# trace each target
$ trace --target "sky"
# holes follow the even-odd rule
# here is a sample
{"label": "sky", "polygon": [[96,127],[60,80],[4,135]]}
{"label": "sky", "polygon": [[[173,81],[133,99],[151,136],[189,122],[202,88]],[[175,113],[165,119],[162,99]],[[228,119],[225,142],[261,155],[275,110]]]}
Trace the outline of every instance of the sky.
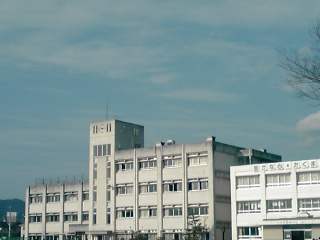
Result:
{"label": "sky", "polygon": [[284,160],[320,158],[320,106],[297,97],[292,89],[286,85],[288,75],[279,65],[282,51],[309,52],[313,43],[310,34],[310,29],[320,17],[320,0],[298,1],[294,0],[192,1],[183,0],[143,1],[56,0],[51,1],[33,0],[26,1],[12,0],[2,0],[0,6],[0,198],[23,198],[26,186],[43,177],[50,178],[87,176],[89,121],[105,119],[108,104],[108,116],[145,125],[145,146],[151,146],[163,139],[175,139],[177,143],[195,143],[203,141],[209,136],[215,136],[218,141],[245,147],[264,148],[270,152],[281,154]]}

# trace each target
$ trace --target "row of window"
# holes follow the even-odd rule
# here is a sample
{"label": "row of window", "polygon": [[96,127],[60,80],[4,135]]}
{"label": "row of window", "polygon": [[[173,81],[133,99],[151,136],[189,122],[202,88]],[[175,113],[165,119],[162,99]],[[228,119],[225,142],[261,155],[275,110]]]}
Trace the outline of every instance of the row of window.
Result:
{"label": "row of window", "polygon": [[102,144],[100,145],[94,145],[93,148],[93,155],[94,157],[99,156],[104,156],[111,155],[111,144]]}
{"label": "row of window", "polygon": [[[199,206],[192,206],[188,207],[188,215],[191,216],[191,215],[196,216],[201,216],[208,215],[208,206],[206,205],[201,205]],[[150,207],[145,207],[139,208],[139,217],[142,218],[146,218],[153,217],[157,216],[157,209],[156,207],[148,206]],[[182,216],[182,207],[178,206],[173,206],[175,207],[167,207],[163,208],[163,214],[165,217],[172,216]],[[123,209],[117,209],[117,215],[116,213],[117,218],[132,218],[134,217],[134,213],[133,208],[125,208]]]}
{"label": "row of window", "polygon": [[[64,213],[63,218],[64,222],[71,222],[78,221],[78,213],[76,212],[67,212],[69,213]],[[59,222],[60,220],[60,214],[58,213],[49,213],[47,214],[46,215],[46,222]],[[42,214],[40,213],[36,213],[38,214],[30,214],[29,217],[29,222],[32,223],[38,223],[42,222]],[[82,212],[82,221],[88,221],[89,219],[89,213],[87,212]]]}
{"label": "row of window", "polygon": [[[266,203],[267,212],[282,212],[291,211],[292,207],[292,200],[290,199],[281,199],[279,200],[267,200]],[[241,201],[237,202],[237,213],[252,213],[261,212],[261,201],[257,200],[258,201]],[[308,198],[306,199],[298,199],[298,211],[302,212],[305,211],[320,211],[320,198]]]}
{"label": "row of window", "polygon": [[157,166],[157,158],[155,157],[145,157],[147,158],[138,159],[138,163],[139,169],[149,169],[156,168]]}
{"label": "row of window", "polygon": [[[192,179],[188,181],[188,190],[191,191],[196,191],[207,190],[208,188],[208,180],[206,179]],[[166,192],[178,192],[182,191],[182,181],[181,180],[177,180],[173,181],[163,182],[163,191]],[[155,183],[147,183],[143,184],[139,184],[139,193],[146,193],[157,192],[157,184]],[[125,194],[132,194],[133,192],[133,185],[131,184],[125,184],[121,185],[117,185],[116,190],[116,194],[120,195]]]}
{"label": "row of window", "polygon": [[[282,199],[280,200],[267,200],[266,203],[267,212],[282,212],[291,211],[292,207],[292,200],[290,199]],[[237,202],[237,213],[256,213],[261,212],[261,201],[240,201],[242,202]]]}
{"label": "row of window", "polygon": [[[266,186],[277,186],[290,185],[291,183],[291,177],[290,173],[282,173],[280,174],[270,174],[266,175]],[[297,173],[297,184],[320,184],[320,171],[316,171],[312,172],[301,172]],[[250,176],[241,176],[237,177],[237,182],[236,180],[237,188],[239,188],[256,187],[260,185],[260,179],[259,175],[252,175]]]}
{"label": "row of window", "polygon": [[[203,152],[199,153],[195,153],[189,154],[187,155],[188,165],[191,166],[207,165],[208,163],[208,153],[206,152]],[[179,167],[183,166],[182,165],[182,155],[177,154],[179,155],[173,155],[163,156],[163,164],[164,168]],[[138,159],[138,165],[139,169],[149,169],[156,168],[157,166],[157,158],[155,157],[148,157],[144,158]],[[116,164],[116,171],[126,171],[133,170],[133,160],[131,159],[132,160],[128,160],[118,161]]]}
{"label": "row of window", "polygon": [[[78,199],[78,192],[76,191],[72,191],[74,192],[65,192],[63,195],[63,199],[65,202],[72,201],[77,201]],[[60,202],[61,199],[60,194],[61,193],[47,193],[46,197],[46,201],[47,203]],[[31,194],[29,197],[29,202],[30,204],[37,203],[42,203],[43,201],[43,199],[42,194]],[[89,200],[89,192],[82,192],[82,201]]]}
{"label": "row of window", "polygon": [[253,237],[257,237],[260,236],[261,232],[261,228],[259,227],[238,227],[238,237],[241,239],[245,239]]}
{"label": "row of window", "polygon": [[[59,239],[59,234],[49,235],[42,236],[37,234],[38,235],[32,235],[30,234],[27,239],[30,240],[59,240],[60,238]],[[77,240],[78,238],[74,235],[63,235],[63,240]]]}

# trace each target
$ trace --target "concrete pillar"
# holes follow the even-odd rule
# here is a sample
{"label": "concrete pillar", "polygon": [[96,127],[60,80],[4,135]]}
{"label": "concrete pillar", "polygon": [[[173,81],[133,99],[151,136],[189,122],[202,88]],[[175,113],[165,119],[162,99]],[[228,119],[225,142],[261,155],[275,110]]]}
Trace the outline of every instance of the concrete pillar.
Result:
{"label": "concrete pillar", "polygon": [[[215,216],[214,218],[215,212],[215,205],[216,207],[215,200],[215,180],[214,182],[215,176],[215,169],[214,165],[215,165],[214,161],[215,161],[214,157],[215,145],[215,139],[214,137],[210,137],[206,142],[207,146],[208,156],[208,166],[209,170],[208,183],[208,191],[209,195],[208,204],[209,209],[208,224],[210,239],[218,239],[216,238],[215,237],[215,230],[214,232],[215,226]],[[211,172],[212,174],[209,173]]]}
{"label": "concrete pillar", "polygon": [[[24,236],[25,240],[27,240],[29,236],[29,212],[30,206],[29,202],[30,190],[30,186],[28,186],[25,194],[25,215]],[[44,218],[44,216],[41,217]]]}
{"label": "concrete pillar", "polygon": [[47,185],[45,184],[43,185],[42,194],[42,217],[43,215],[42,223],[42,227],[43,239],[45,239],[46,233],[46,211],[47,213],[46,208],[46,201],[47,189]]}
{"label": "concrete pillar", "polygon": [[182,181],[183,195],[183,206],[182,206],[184,221],[184,229],[187,229],[188,227],[188,165],[186,153],[184,144],[182,144],[181,154],[182,156],[182,163],[183,177]]}
{"label": "concrete pillar", "polygon": [[79,187],[79,194],[78,192],[79,196],[78,194],[79,199],[79,203],[78,210],[79,208],[78,217],[78,223],[80,224],[82,223],[82,219],[83,203],[83,183],[82,181]]}
{"label": "concrete pillar", "polygon": [[60,235],[59,239],[62,240],[63,240],[64,232],[64,223],[63,219],[64,209],[64,193],[65,185],[63,184],[61,184],[60,189],[60,208],[61,210],[59,215],[60,225]]}
{"label": "concrete pillar", "polygon": [[292,199],[292,213],[295,215],[293,216],[298,216],[298,207],[297,190],[298,185],[297,182],[297,174],[295,169],[294,168],[291,172],[291,183],[295,183],[293,184],[291,184],[291,188],[292,194],[291,193]]}
{"label": "concrete pillar", "polygon": [[163,197],[162,199],[163,188],[162,181],[163,177],[163,173],[162,150],[162,146],[156,146],[157,166],[157,200],[158,204],[157,205],[157,218],[158,222],[157,237],[161,237],[162,236],[163,228],[163,210],[162,212],[163,206]]}
{"label": "concrete pillar", "polygon": [[139,167],[138,160],[136,154],[136,149],[134,149],[133,154],[134,154],[133,159],[134,177],[133,188],[133,192],[135,200],[134,203],[134,207],[133,211],[134,211],[135,231],[139,231],[139,193],[138,185],[139,181]]}

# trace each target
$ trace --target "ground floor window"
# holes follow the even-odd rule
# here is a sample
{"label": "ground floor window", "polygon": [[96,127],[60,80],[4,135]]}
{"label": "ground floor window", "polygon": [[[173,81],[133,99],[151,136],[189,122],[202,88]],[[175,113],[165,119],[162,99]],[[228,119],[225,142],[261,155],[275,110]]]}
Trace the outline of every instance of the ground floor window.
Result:
{"label": "ground floor window", "polygon": [[28,240],[41,240],[41,235],[30,235],[28,238]]}
{"label": "ground floor window", "polygon": [[76,238],[76,236],[74,235],[64,235],[63,238],[63,240],[75,240]]}
{"label": "ground floor window", "polygon": [[261,236],[260,234],[261,230],[260,227],[239,227],[238,230],[238,234],[239,238],[244,238],[242,239],[249,238],[257,237]]}
{"label": "ground floor window", "polygon": [[183,238],[183,234],[181,233],[165,233],[164,236],[164,240],[182,240]]}
{"label": "ground floor window", "polygon": [[59,240],[59,235],[47,235],[45,238],[45,240]]}
{"label": "ground floor window", "polygon": [[116,236],[116,240],[128,240],[137,239],[146,240],[157,239],[155,238],[148,238],[148,234],[140,233],[139,232],[139,236],[133,234],[133,233],[131,234],[117,234]]}

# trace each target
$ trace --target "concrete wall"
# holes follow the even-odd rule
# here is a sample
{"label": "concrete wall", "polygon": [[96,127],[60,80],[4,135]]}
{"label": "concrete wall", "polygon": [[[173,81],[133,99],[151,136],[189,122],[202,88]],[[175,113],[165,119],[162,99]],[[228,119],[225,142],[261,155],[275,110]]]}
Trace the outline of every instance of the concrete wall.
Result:
{"label": "concrete wall", "polygon": [[266,240],[282,240],[283,238],[283,231],[282,226],[264,226],[263,229],[263,239]]}

